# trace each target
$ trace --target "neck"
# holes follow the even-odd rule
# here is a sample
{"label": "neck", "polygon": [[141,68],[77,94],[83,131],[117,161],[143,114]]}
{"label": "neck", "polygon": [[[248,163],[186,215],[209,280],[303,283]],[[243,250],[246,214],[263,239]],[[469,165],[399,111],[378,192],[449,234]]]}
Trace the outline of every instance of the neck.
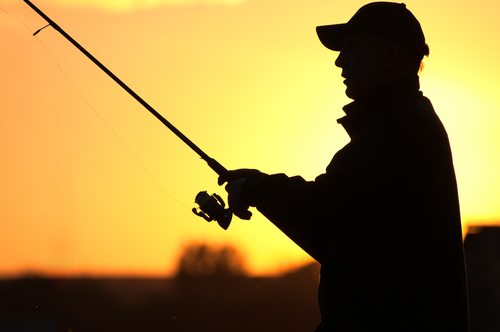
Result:
{"label": "neck", "polygon": [[419,88],[419,80],[417,75],[404,77],[400,79],[392,81],[373,91],[369,94],[357,99],[343,108],[346,116],[337,121],[344,126],[349,135],[355,134],[361,130],[369,123],[385,114],[392,112],[391,104],[396,104],[400,101],[415,96],[421,95]]}
{"label": "neck", "polygon": [[415,74],[401,77],[390,81],[359,97],[354,100],[357,103],[372,102],[379,100],[387,101],[389,99],[399,99],[414,95],[418,93],[420,88],[419,79],[418,75]]}

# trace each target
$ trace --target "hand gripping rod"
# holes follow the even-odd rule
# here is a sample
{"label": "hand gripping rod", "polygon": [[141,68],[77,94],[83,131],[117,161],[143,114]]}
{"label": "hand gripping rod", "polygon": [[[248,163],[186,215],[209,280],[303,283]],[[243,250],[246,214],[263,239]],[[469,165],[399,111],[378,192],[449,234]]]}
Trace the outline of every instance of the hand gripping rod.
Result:
{"label": "hand gripping rod", "polygon": [[[47,26],[51,26],[70,42],[110,77],[162,123],[186,144],[204,160],[207,162],[208,166],[220,176],[225,174],[229,171],[217,161],[209,156],[166,119],[151,106],[127,85],[105,66],[83,47],[69,35],[58,25],[29,0],[22,0],[28,5],[45,20],[46,20],[48,24]],[[40,32],[41,29],[34,33]]]}

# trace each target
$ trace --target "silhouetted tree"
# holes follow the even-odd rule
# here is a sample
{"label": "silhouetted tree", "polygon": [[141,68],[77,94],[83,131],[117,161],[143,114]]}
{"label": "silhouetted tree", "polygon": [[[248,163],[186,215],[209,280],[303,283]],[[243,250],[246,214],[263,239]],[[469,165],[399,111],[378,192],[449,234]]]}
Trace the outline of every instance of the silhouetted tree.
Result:
{"label": "silhouetted tree", "polygon": [[177,274],[177,278],[203,278],[212,277],[216,278],[241,276],[245,274],[244,261],[243,257],[237,249],[231,246],[225,246],[218,248],[210,246],[206,244],[198,244],[194,243],[185,247],[179,259]]}

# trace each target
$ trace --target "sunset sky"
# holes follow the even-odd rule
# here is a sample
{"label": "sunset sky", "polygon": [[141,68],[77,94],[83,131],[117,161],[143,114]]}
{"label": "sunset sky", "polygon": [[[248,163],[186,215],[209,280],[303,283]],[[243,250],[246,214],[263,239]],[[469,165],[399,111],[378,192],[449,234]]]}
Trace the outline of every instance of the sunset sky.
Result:
{"label": "sunset sky", "polygon": [[[178,253],[184,245],[194,242],[236,245],[244,255],[251,274],[272,274],[306,262],[310,258],[255,210],[251,221],[234,220],[228,232],[193,215],[194,196],[203,189],[225,195],[224,189],[216,185],[217,175],[174,135],[146,111],[57,32],[49,27],[33,38],[32,33],[47,24],[21,0],[0,0],[0,70],[1,76],[0,129],[0,276],[32,271],[66,275],[78,274],[97,275],[137,274],[158,276],[174,273]],[[341,108],[348,102],[339,69],[333,65],[337,54],[324,48],[316,37],[315,26],[347,21],[366,1],[302,0],[32,0],[41,9],[206,152],[229,169],[244,167],[302,176],[311,180],[323,171],[335,152],[348,142],[348,136],[335,120],[343,115]],[[495,0],[407,0],[407,7],[419,18],[431,50],[421,74],[421,89],[432,101],[448,132],[452,147],[459,188],[464,229],[470,225],[500,222],[500,42],[500,3]]]}

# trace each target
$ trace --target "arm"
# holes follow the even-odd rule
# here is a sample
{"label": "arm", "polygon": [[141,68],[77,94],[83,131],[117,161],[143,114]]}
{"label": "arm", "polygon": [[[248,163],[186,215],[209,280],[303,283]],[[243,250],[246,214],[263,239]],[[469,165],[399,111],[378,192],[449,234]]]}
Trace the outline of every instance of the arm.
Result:
{"label": "arm", "polygon": [[298,176],[289,177],[284,174],[267,175],[256,170],[248,170],[244,169],[229,172],[229,177],[218,181],[228,181],[227,189],[229,205],[236,215],[243,219],[247,219],[245,213],[249,206],[255,207],[284,233],[317,261],[321,262],[327,241],[327,228],[329,210],[334,208],[330,201],[327,205],[324,199],[332,197],[325,192],[326,175],[319,176],[315,181],[307,181]]}

